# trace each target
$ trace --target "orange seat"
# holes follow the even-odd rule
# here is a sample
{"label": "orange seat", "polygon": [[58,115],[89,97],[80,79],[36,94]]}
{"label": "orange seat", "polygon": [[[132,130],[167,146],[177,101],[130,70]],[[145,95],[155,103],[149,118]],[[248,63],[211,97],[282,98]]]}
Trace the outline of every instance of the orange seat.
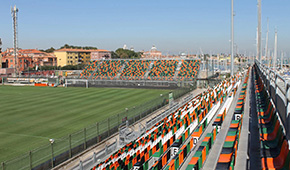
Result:
{"label": "orange seat", "polygon": [[274,140],[277,136],[278,133],[277,133],[279,129],[280,125],[279,121],[277,121],[275,125],[275,127],[273,131],[271,132],[273,133],[267,134],[268,133],[260,134],[261,141],[262,140]]}
{"label": "orange seat", "polygon": [[228,142],[232,141],[235,141],[237,136],[237,135],[233,136],[226,136],[225,142],[226,141],[230,141]]}
{"label": "orange seat", "polygon": [[233,152],[229,154],[221,154],[218,161],[220,163],[227,163],[231,161],[232,156]]}
{"label": "orange seat", "polygon": [[284,142],[283,142],[279,156],[278,156],[274,158],[263,158],[261,159],[262,167],[263,168],[270,169],[268,168],[276,169],[280,169],[284,166],[286,158],[287,158],[289,151],[288,143],[285,139]]}

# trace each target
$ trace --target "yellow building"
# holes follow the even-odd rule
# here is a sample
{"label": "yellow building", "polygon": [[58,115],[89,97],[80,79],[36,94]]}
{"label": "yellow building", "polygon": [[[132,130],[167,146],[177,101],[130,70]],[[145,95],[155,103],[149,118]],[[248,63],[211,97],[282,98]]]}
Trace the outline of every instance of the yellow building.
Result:
{"label": "yellow building", "polygon": [[91,58],[91,52],[92,50],[74,49],[60,49],[55,51],[54,50],[54,54],[57,58],[57,64],[62,67],[68,65],[86,64],[88,64]]}

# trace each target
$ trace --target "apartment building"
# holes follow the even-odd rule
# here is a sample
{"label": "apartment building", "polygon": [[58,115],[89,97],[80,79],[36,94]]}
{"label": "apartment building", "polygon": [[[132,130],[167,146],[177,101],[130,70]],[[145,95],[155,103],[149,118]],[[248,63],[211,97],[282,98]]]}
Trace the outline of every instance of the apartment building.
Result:
{"label": "apartment building", "polygon": [[91,59],[91,52],[92,50],[74,49],[61,49],[54,51],[54,54],[57,58],[57,65],[62,67],[64,66],[71,65],[84,64],[88,64]]}

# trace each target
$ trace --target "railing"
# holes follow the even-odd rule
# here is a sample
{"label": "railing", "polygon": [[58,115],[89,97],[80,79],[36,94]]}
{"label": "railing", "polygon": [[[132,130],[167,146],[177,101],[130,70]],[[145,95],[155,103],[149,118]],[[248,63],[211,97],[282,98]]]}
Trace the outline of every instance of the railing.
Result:
{"label": "railing", "polygon": [[179,87],[192,88],[196,87],[196,79],[194,79],[187,81],[181,81],[153,80],[97,80],[77,79],[65,79],[65,83],[66,87],[70,86],[85,87],[112,87],[122,87],[141,88],[147,87],[150,88],[175,88]]}
{"label": "railing", "polygon": [[279,117],[281,118],[287,138],[290,139],[289,129],[290,127],[290,114],[289,116],[290,110],[290,84],[283,77],[273,70],[262,64],[257,60],[255,60],[255,63],[257,67],[258,72],[263,82],[266,89],[274,103],[277,111],[279,113]]}

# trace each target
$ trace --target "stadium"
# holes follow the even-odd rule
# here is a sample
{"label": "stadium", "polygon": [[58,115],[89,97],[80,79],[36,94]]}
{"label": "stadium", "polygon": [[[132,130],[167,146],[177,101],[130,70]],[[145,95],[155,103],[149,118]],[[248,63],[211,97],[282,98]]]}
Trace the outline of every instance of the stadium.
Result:
{"label": "stadium", "polygon": [[[258,93],[263,86],[259,77],[260,67],[257,62],[254,66],[242,69],[232,76],[219,76],[213,75],[204,79],[201,75],[207,75],[201,67],[201,61],[197,59],[180,59],[107,59],[91,61],[82,70],[71,73],[54,71],[25,74],[20,77],[4,77],[0,89],[2,112],[1,129],[0,138],[2,169],[31,169],[35,170],[48,169],[94,170],[115,169],[165,170],[186,169],[236,169],[248,166],[243,162],[247,159],[244,149],[254,150],[259,149],[265,151],[264,155],[280,154],[284,161],[280,166],[287,167],[287,148],[278,154],[264,147],[272,148],[287,145],[283,139],[282,118],[275,116],[273,106],[269,107],[266,112],[258,117],[260,124],[265,124],[260,132],[265,146],[252,148],[245,145],[250,140],[249,144],[254,143],[254,136],[248,137],[247,131],[249,120],[249,98],[248,93],[258,99],[260,95],[268,93]],[[277,163],[271,164],[271,156],[259,166],[264,167],[269,166],[278,167]],[[256,83],[256,90],[252,90],[248,83]],[[265,106],[258,104],[254,109]],[[250,132],[256,129],[251,127]],[[276,135],[280,136],[277,141]]]}
{"label": "stadium", "polygon": [[[196,88],[200,65],[200,61],[195,59],[139,59],[113,60],[98,60],[92,61],[81,71],[79,75],[66,76],[66,78],[53,76],[57,71],[33,73],[16,78],[10,77],[4,77],[0,88],[1,93],[2,115],[6,118],[2,120],[1,129],[8,129],[1,133],[1,145],[7,148],[2,153],[0,157],[2,165],[6,169],[47,169],[55,167],[97,145],[101,145],[113,135],[119,132],[121,127],[134,125],[142,120],[147,116],[165,107],[169,108],[169,104],[173,108],[177,108],[177,104],[171,99],[176,99],[187,94]],[[118,143],[124,142],[128,142],[126,135],[121,142],[118,138]],[[148,128],[145,123],[141,126]],[[46,77],[43,73],[47,73]]]}
{"label": "stadium", "polygon": [[[0,170],[170,170],[247,170],[290,170],[290,78],[288,48],[280,44],[289,44],[288,30],[284,20],[289,2],[263,2],[266,12],[279,27],[279,44],[278,40],[278,31],[275,24],[275,36],[269,38],[269,19],[267,19],[267,32],[265,42],[265,52],[262,46],[262,0],[239,2],[234,11],[234,0],[226,2],[183,1],[150,2],[120,1],[116,2],[98,1],[48,2],[27,0],[29,2],[17,2],[24,12],[20,26],[23,37],[20,49],[18,38],[18,9],[13,2],[3,1],[0,6],[3,23],[9,23],[6,19],[12,17],[13,25],[13,42],[8,40],[9,35],[6,26],[0,27],[0,32],[6,34],[0,39]],[[231,41],[227,39],[229,19],[225,19],[231,7]],[[142,49],[154,42],[159,44],[160,52],[154,44],[149,52]],[[66,41],[83,45],[79,46],[65,44],[58,49],[53,48]],[[238,18],[234,20],[235,10],[239,12]],[[4,43],[6,50],[2,52],[2,38]],[[7,18],[7,9],[11,9],[11,13]],[[49,44],[51,48],[39,49]],[[275,44],[268,46],[272,38]],[[124,41],[131,43],[128,49]],[[124,47],[111,51],[122,44]],[[229,42],[231,53],[227,54]],[[250,26],[257,20],[257,26]],[[256,46],[252,47],[255,40]]]}
{"label": "stadium", "polygon": [[[254,65],[240,70],[232,76],[221,78],[212,76],[204,79],[200,78],[204,73],[200,68],[200,60],[195,59],[115,60],[106,60],[91,61],[83,70],[79,71],[79,75],[73,74],[62,77],[31,75],[20,77],[9,77],[3,78],[0,88],[2,109],[1,129],[6,130],[1,132],[1,144],[5,149],[1,149],[2,169],[8,170],[13,169],[71,169],[75,170],[134,169],[146,170],[207,169],[248,169],[249,161],[255,161],[252,167],[268,169],[289,169],[289,149],[285,129],[288,118],[282,114],[285,108],[276,106],[283,104],[283,84],[285,80],[273,71],[268,71],[280,80],[276,83],[277,94],[272,86],[273,78],[267,83],[267,68],[256,60]],[[250,123],[251,118],[257,120]],[[3,160],[9,157],[12,159]]]}

